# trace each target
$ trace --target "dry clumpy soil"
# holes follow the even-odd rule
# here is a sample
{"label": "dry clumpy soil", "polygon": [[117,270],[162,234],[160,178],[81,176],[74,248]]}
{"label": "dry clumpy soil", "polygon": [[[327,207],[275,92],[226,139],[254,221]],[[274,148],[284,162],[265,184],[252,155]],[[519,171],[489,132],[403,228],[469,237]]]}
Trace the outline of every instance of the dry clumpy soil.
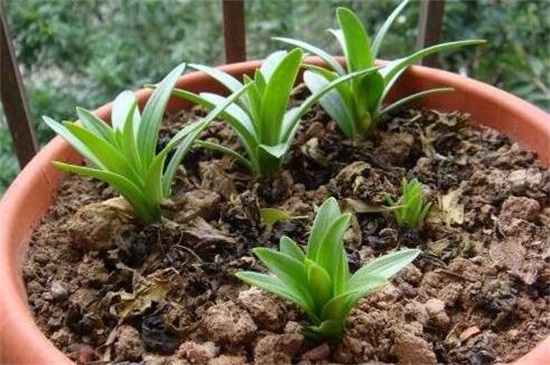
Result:
{"label": "dry clumpy soil", "polygon": [[[92,179],[70,176],[61,183],[57,200],[33,235],[24,272],[31,307],[40,328],[67,356],[82,364],[202,364],[206,365],[366,363],[375,364],[463,364],[480,365],[511,361],[525,353],[548,334],[549,321],[550,243],[550,172],[539,164],[534,153],[520,150],[517,145],[495,131],[472,126],[469,116],[422,110],[404,110],[388,119],[369,141],[346,141],[333,123],[319,108],[307,114],[282,173],[269,179],[255,180],[232,159],[201,149],[191,150],[175,181],[172,200],[164,205],[168,221],[147,227],[134,220],[109,187]],[[246,286],[233,276],[238,270],[265,270],[251,254],[253,246],[275,246],[283,233],[305,244],[316,207],[331,195],[339,199],[342,209],[356,213],[344,240],[353,271],[372,258],[402,247],[420,247],[424,253],[384,288],[361,301],[349,318],[346,337],[339,343],[314,343],[300,334],[306,318],[298,308],[260,290]],[[420,232],[397,227],[390,213],[372,211],[384,203],[384,194],[398,195],[402,176],[421,180],[426,198],[435,204]],[[201,110],[169,116],[162,132],[162,144],[182,125],[196,119]],[[221,123],[214,123],[204,136],[239,149],[235,136]],[[261,208],[279,208],[294,218],[268,226],[262,223]]]}

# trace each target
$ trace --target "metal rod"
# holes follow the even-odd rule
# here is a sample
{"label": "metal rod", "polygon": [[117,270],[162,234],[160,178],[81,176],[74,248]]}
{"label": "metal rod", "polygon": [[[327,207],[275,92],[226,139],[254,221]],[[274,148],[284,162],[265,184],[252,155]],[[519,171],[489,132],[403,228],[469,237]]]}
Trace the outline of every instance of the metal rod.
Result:
{"label": "metal rod", "polygon": [[232,63],[246,60],[246,38],[245,21],[244,0],[222,0],[223,14],[223,26],[225,46],[226,63]]}
{"label": "metal rod", "polygon": [[[445,0],[422,0],[421,4],[418,29],[417,46],[419,49],[434,45],[440,41],[445,7]],[[440,63],[438,55],[433,55],[423,59],[422,64],[423,65],[431,67],[439,67]]]}
{"label": "metal rod", "polygon": [[26,98],[18,64],[9,34],[7,22],[4,9],[0,2],[0,94],[8,125],[13,141],[20,167],[22,168],[33,158],[37,151],[37,144],[34,129],[29,114]]}

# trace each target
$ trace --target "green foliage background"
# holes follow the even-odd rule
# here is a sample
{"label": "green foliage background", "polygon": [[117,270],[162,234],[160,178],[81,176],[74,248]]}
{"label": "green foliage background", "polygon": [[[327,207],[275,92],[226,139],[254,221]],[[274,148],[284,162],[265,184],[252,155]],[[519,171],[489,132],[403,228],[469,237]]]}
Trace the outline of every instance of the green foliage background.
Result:
{"label": "green foliage background", "polygon": [[[3,3],[21,67],[32,114],[40,143],[45,144],[52,136],[38,117],[45,115],[58,119],[75,119],[75,106],[94,108],[111,100],[122,90],[140,88],[145,82],[158,81],[176,64],[183,61],[216,65],[224,63],[223,49],[221,0],[5,0]],[[465,0],[447,1],[442,42],[472,38],[486,38],[490,43],[483,48],[463,50],[442,57],[443,68],[479,79],[507,90],[546,109],[550,109],[549,77],[550,73],[550,1],[514,0]],[[253,59],[261,58],[281,46],[269,40],[273,36],[288,36],[304,40],[339,53],[336,43],[324,29],[335,26],[334,11],[337,6],[344,5],[354,9],[366,23],[372,34],[397,4],[399,0],[351,0],[347,1],[325,0],[312,1],[296,0],[246,0],[247,40],[248,58]],[[414,51],[420,2],[412,2],[394,25],[382,49],[382,57],[389,58],[401,56]],[[0,193],[19,171],[3,114],[0,123]]]}

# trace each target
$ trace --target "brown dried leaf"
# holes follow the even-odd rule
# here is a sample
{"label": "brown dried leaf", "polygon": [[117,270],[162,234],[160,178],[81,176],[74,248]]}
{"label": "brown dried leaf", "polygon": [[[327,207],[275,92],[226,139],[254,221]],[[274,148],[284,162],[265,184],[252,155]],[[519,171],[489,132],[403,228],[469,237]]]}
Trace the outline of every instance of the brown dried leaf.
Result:
{"label": "brown dried leaf", "polygon": [[134,271],[133,293],[119,292],[120,302],[117,307],[117,313],[121,322],[128,317],[138,315],[150,308],[153,302],[163,303],[170,288],[170,282],[169,278],[175,271],[169,269],[161,271],[158,271],[146,277],[143,277]]}
{"label": "brown dried leaf", "polygon": [[383,212],[391,210],[384,206],[368,204],[361,200],[349,198],[344,198],[340,204],[343,211],[347,211],[360,214],[365,213],[378,213]]}
{"label": "brown dried leaf", "polygon": [[430,216],[434,213],[439,213],[440,220],[448,225],[457,224],[461,225],[464,221],[464,205],[460,203],[460,199],[462,194],[462,189],[454,189],[456,190],[451,190],[446,194],[442,196],[438,196],[438,203],[436,208],[433,213],[431,211]]}
{"label": "brown dried leaf", "polygon": [[462,331],[459,336],[461,342],[463,342],[475,335],[481,332],[481,330],[476,326],[472,326]]}

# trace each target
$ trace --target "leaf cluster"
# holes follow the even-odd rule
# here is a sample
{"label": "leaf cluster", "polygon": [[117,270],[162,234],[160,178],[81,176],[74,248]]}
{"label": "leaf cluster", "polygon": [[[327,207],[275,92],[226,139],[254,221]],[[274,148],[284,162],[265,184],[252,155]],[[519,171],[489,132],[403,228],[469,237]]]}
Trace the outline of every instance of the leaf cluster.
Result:
{"label": "leaf cluster", "polygon": [[153,92],[146,104],[142,114],[139,110],[134,93],[127,91],[120,94],[114,101],[111,118],[111,126],[88,110],[76,108],[80,123],[67,121],[60,123],[48,117],[43,117],[46,124],[69,143],[86,158],[93,167],[78,166],[56,161],[54,165],[61,170],[95,178],[108,183],[122,195],[133,207],[137,216],[149,223],[157,221],[161,218],[160,203],[169,196],[172,182],[177,167],[197,137],[243,90],[238,91],[224,102],[219,105],[204,119],[182,128],[157,154],[158,135],[166,106],[175,83],[186,67],[184,63],[175,68],[167,75]]}
{"label": "leaf cluster", "polygon": [[[445,43],[431,46],[389,63],[384,67],[375,72],[352,79],[345,83],[340,85],[319,101],[325,110],[336,122],[347,137],[364,136],[372,132],[375,128],[383,115],[411,101],[432,93],[452,91],[450,88],[437,88],[423,91],[410,95],[385,106],[383,104],[389,92],[401,74],[410,66],[424,58],[435,53],[465,46],[481,44],[484,40],[468,40]],[[309,71],[304,74],[304,82],[313,94],[335,79],[344,75],[373,67],[383,41],[391,25],[410,0],[405,0],[395,9],[382,25],[372,42],[365,28],[355,13],[347,8],[339,7],[336,11],[336,17],[340,28],[328,30],[336,39],[343,51],[346,62],[346,68],[342,67],[337,60],[327,52],[311,44],[296,39],[277,37],[273,39],[299,47],[321,58],[331,70],[315,66],[308,66]]]}
{"label": "leaf cluster", "polygon": [[[269,175],[279,170],[291,146],[301,118],[316,102],[336,87],[356,77],[374,72],[374,68],[363,69],[357,73],[352,73],[336,77],[316,90],[297,107],[288,110],[288,104],[303,58],[303,52],[299,49],[288,51],[278,51],[269,55],[252,77],[243,75],[244,85],[251,85],[238,99],[220,114],[238,136],[246,152],[245,156],[224,146],[203,141],[198,142],[199,145],[221,151],[235,157],[256,175]],[[217,94],[205,92],[198,94],[175,88],[174,95],[208,108],[212,108],[226,102],[227,98]],[[229,74],[208,66],[192,64],[191,67],[206,73],[226,87],[230,92],[235,93],[243,87],[243,83]]]}
{"label": "leaf cluster", "polygon": [[313,338],[324,339],[339,339],[343,336],[347,316],[360,299],[375,289],[385,285],[389,279],[414,260],[420,251],[416,249],[406,249],[380,257],[363,266],[352,275],[349,270],[347,255],[343,243],[343,235],[349,226],[351,215],[347,213],[342,214],[335,199],[330,197],[321,205],[314,221],[305,252],[291,238],[284,236],[280,239],[279,250],[260,247],[253,249],[254,254],[262,261],[269,270],[269,274],[248,271],[236,273],[237,277],[246,282],[264,289],[296,304],[304,310],[309,317],[310,325],[305,330],[305,334]]}
{"label": "leaf cluster", "polygon": [[396,220],[399,225],[415,229],[420,226],[428,214],[432,204],[424,202],[422,191],[422,184],[415,178],[408,182],[406,178],[402,178],[402,194],[396,203],[390,196],[386,196],[386,199],[394,214]]}

